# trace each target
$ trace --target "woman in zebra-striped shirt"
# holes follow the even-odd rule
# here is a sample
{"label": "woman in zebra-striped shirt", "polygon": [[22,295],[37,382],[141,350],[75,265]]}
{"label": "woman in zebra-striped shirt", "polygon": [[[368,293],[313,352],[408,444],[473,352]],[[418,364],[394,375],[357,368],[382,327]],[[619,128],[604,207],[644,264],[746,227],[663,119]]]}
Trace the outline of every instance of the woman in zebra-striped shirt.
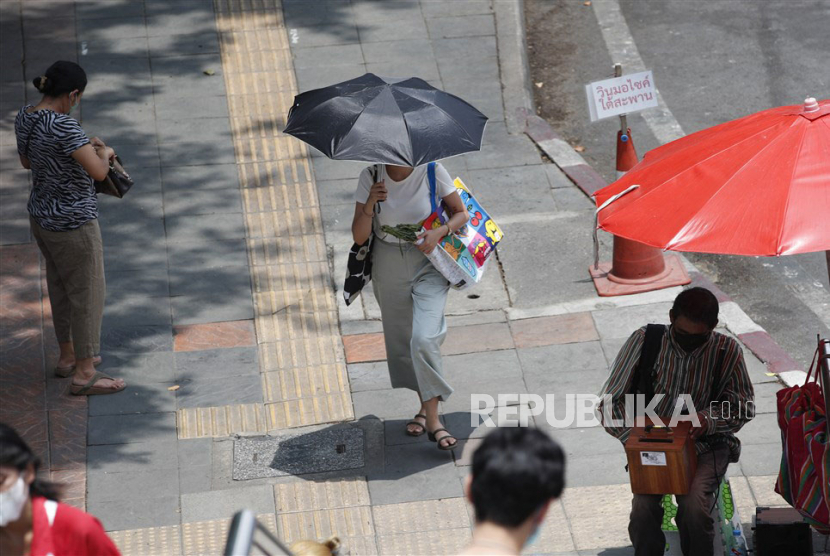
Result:
{"label": "woman in zebra-striped shirt", "polygon": [[80,126],[69,114],[79,103],[87,83],[85,71],[74,62],[58,61],[33,82],[44,98],[35,106],[27,105],[18,112],[15,124],[18,151],[23,167],[32,170],[33,184],[28,204],[31,229],[46,262],[47,282],[55,330],[60,348],[60,357],[55,372],[60,377],[73,377],[70,391],[76,395],[110,394],[123,390],[126,386],[123,380],[107,376],[93,368],[100,362],[100,337],[105,291],[102,239],[98,222],[98,209],[93,180],[103,180],[107,175],[110,161],[116,154],[98,138],[89,139]]}

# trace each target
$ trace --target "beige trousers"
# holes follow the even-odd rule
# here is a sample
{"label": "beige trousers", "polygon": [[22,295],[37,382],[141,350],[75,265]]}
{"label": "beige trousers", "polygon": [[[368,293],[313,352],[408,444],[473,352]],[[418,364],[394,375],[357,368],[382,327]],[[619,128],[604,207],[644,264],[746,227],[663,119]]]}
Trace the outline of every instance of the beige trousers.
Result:
{"label": "beige trousers", "polygon": [[46,262],[46,276],[54,326],[58,343],[73,342],[76,360],[90,358],[100,353],[100,335],[106,289],[104,272],[102,239],[97,219],[88,222],[76,229],[64,232],[56,232],[43,229],[34,219],[30,217],[31,231]]}

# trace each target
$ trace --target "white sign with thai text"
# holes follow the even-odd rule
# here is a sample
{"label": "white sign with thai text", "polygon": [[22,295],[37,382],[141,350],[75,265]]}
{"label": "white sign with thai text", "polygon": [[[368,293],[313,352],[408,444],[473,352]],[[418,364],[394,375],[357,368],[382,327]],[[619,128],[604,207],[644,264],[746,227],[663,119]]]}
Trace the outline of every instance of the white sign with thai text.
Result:
{"label": "white sign with thai text", "polygon": [[586,85],[586,90],[591,122],[619,115],[638,111],[658,105],[656,88],[651,70],[643,72],[632,74],[596,82]]}

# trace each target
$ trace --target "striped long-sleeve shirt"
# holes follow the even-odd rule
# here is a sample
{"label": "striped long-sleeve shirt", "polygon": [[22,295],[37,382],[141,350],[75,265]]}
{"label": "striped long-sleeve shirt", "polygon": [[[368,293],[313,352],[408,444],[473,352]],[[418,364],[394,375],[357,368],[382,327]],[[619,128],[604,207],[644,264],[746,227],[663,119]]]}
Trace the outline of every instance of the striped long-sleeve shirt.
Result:
{"label": "striped long-sleeve shirt", "polygon": [[[730,447],[730,461],[736,462],[740,454],[740,442],[734,434],[754,416],[754,391],[749,378],[740,346],[734,339],[714,331],[705,344],[690,353],[686,353],[675,340],[668,329],[663,336],[655,364],[655,376],[654,393],[666,395],[656,406],[655,413],[659,416],[671,417],[679,396],[686,393],[690,396],[694,407],[689,409],[706,415],[707,431],[696,441],[697,454],[710,450],[713,445],[724,442]],[[612,416],[614,420],[623,420],[626,414],[625,395],[633,391],[632,385],[634,373],[638,365],[645,338],[645,326],[633,332],[620,350],[599,396],[610,396]],[[601,400],[599,407],[600,419],[607,431],[624,443],[630,433],[630,428],[605,421],[605,409]],[[716,371],[720,350],[724,350],[722,370]]]}

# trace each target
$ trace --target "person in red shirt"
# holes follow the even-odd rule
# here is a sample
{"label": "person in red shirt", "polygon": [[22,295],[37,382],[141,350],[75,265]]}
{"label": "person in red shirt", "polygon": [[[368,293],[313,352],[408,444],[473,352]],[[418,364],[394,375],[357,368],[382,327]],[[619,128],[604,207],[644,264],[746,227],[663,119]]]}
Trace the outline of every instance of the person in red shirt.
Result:
{"label": "person in red shirt", "polygon": [[105,532],[100,522],[93,516],[75,508],[58,502],[59,485],[37,478],[40,461],[13,428],[0,422],[0,553],[4,556],[120,556],[118,549]]}

